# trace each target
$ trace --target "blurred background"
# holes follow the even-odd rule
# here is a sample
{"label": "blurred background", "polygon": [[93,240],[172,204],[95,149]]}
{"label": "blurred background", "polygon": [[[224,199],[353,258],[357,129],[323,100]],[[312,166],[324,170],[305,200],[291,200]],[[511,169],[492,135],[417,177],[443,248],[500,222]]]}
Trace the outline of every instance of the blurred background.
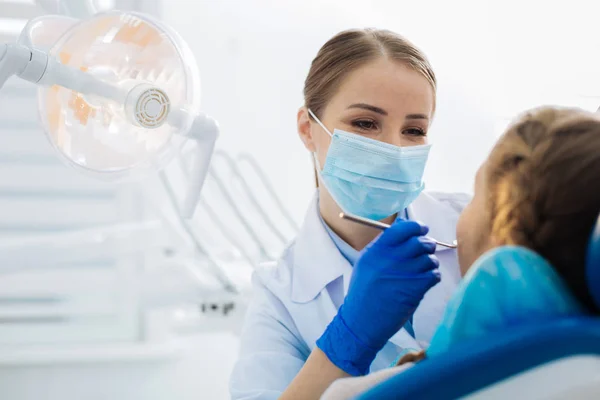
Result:
{"label": "blurred background", "polygon": [[[550,103],[596,110],[600,104],[600,37],[596,31],[599,5],[586,0],[452,0],[368,0],[244,0],[97,0],[97,7],[104,10],[115,8],[149,13],[175,29],[189,45],[200,67],[202,111],[217,119],[221,128],[218,151],[190,234],[173,216],[167,192],[156,177],[125,184],[102,184],[67,167],[55,154],[38,121],[36,88],[14,78],[0,92],[0,353],[0,396],[4,399],[227,399],[227,383],[237,352],[239,328],[249,296],[249,279],[254,265],[275,259],[298,229],[315,187],[311,159],[296,134],[296,112],[303,102],[302,87],[312,58],[325,41],[341,30],[357,27],[387,28],[405,35],[427,53],[439,78],[437,115],[430,133],[433,146],[426,172],[427,190],[471,193],[474,173],[512,117],[527,108]],[[45,12],[31,0],[0,0],[0,42],[14,42],[28,20]],[[180,175],[169,167],[166,176],[177,184]]]}

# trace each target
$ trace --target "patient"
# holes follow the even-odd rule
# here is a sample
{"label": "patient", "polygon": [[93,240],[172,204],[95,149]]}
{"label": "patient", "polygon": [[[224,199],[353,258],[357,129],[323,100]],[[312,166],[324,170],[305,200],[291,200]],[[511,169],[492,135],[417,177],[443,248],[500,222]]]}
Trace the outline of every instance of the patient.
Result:
{"label": "patient", "polygon": [[[468,324],[472,314],[467,296],[469,283],[476,279],[477,270],[492,267],[482,279],[513,279],[514,269],[503,275],[501,271],[516,256],[527,261],[520,264],[529,266],[520,278],[533,271],[534,279],[528,278],[534,291],[538,280],[545,285],[542,289],[554,295],[559,292],[560,299],[550,297],[558,315],[600,313],[588,290],[585,278],[585,256],[590,235],[600,211],[600,115],[574,109],[544,107],[527,112],[516,120],[499,140],[477,174],[473,199],[463,212],[457,226],[458,252],[459,262],[463,276],[475,265],[455,295],[427,351],[405,355],[397,362],[398,366],[363,377],[341,379],[334,383],[324,395],[322,399],[340,399],[352,397],[409,367],[424,358],[445,350],[453,340],[448,333],[456,323]],[[472,291],[492,297],[487,288],[478,281]],[[515,293],[509,296],[497,293],[494,299],[509,302]],[[498,307],[521,307],[521,303],[512,298],[512,302]],[[491,327],[490,318],[498,320],[497,316],[484,317],[485,321],[480,326]],[[528,317],[531,312],[524,304],[520,317]],[[470,329],[471,338],[478,333],[478,329]],[[530,305],[534,311],[540,308],[539,304]],[[526,283],[520,289],[530,290]]]}

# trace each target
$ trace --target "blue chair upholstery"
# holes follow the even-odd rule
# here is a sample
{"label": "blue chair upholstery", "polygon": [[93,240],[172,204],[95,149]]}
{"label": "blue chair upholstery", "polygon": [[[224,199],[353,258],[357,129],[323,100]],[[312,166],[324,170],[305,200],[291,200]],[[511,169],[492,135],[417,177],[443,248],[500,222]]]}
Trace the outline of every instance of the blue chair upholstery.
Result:
{"label": "blue chair upholstery", "polygon": [[[451,351],[423,361],[411,368],[389,379],[358,397],[358,399],[437,399],[454,399],[466,396],[536,367],[544,365],[563,358],[581,355],[593,355],[600,356],[600,318],[581,317],[560,319],[550,322],[522,327],[491,335],[454,346]],[[596,304],[600,310],[600,216],[590,238],[586,263],[586,275],[588,286]]]}
{"label": "blue chair upholstery", "polygon": [[404,372],[391,378],[360,396],[359,400],[412,399],[434,399],[438,400],[459,398],[527,370],[561,358],[577,355],[600,355],[600,320],[593,318],[575,318],[555,321],[545,324],[526,327],[517,331],[503,333],[455,346],[454,351],[439,355],[435,359],[422,361]]}
{"label": "blue chair upholstery", "polygon": [[588,288],[597,308],[600,310],[600,215],[591,236],[586,260],[586,277]]}

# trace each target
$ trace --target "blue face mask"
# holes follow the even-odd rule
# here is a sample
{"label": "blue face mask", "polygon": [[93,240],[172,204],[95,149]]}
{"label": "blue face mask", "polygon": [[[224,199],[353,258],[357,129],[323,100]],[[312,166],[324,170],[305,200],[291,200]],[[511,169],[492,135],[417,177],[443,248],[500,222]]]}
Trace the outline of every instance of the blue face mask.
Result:
{"label": "blue face mask", "polygon": [[310,114],[317,122],[332,138],[328,151],[325,164],[322,170],[316,156],[314,157],[321,180],[333,198],[344,212],[371,219],[380,220],[402,211],[415,200],[424,189],[423,174],[431,145],[425,145],[400,147],[336,129],[332,134],[309,109]]}

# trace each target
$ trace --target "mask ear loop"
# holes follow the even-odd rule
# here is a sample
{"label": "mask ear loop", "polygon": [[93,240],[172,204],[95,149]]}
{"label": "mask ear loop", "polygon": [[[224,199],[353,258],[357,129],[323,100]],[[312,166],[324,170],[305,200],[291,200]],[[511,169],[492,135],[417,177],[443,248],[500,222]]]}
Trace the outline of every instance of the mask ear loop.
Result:
{"label": "mask ear loop", "polygon": [[328,133],[330,137],[333,137],[333,135],[325,126],[320,120],[320,119],[316,117],[316,116],[312,111],[311,109],[308,109],[308,112],[317,123]]}
{"label": "mask ear loop", "polygon": [[[330,137],[334,137],[333,136],[329,131],[314,113],[309,109],[307,109],[311,117],[328,133]],[[315,152],[313,152],[313,160],[316,165],[316,170],[318,175],[320,175],[321,169],[321,167]]]}
{"label": "mask ear loop", "polygon": [[[315,167],[315,177],[317,189],[320,185],[318,184],[324,180],[322,178],[321,173],[321,166],[316,154],[316,152],[312,152],[313,159],[313,163]],[[331,133],[324,125],[320,120],[312,111],[311,109],[307,109],[310,116],[327,132],[330,137],[334,137]],[[325,188],[326,186],[323,181]]]}

